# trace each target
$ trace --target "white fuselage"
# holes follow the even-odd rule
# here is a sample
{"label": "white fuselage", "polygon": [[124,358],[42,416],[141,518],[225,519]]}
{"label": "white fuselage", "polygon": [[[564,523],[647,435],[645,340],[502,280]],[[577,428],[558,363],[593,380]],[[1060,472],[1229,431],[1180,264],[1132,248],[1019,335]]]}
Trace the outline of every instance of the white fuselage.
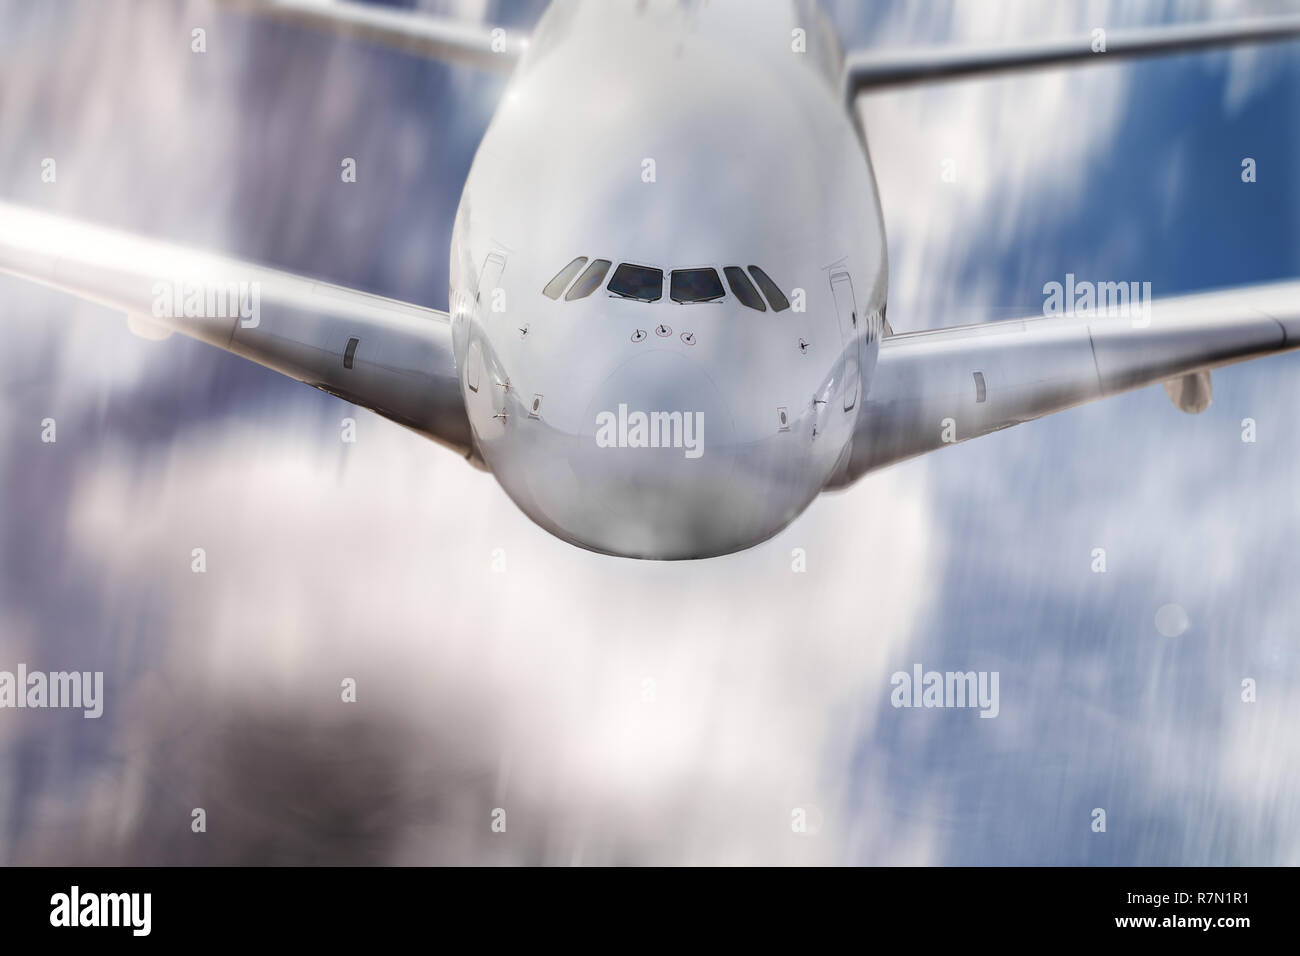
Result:
{"label": "white fuselage", "polygon": [[[865,144],[839,89],[839,52],[818,10],[802,4],[623,2],[557,3],[546,12],[475,157],[458,210],[451,249],[450,296],[455,357],[477,450],[507,493],[539,526],[576,545],[610,554],[663,559],[708,557],[749,547],[780,531],[818,495],[848,450],[857,410],[872,380],[887,293],[886,237]],[[785,310],[746,307],[726,279],[721,300],[681,303],[670,296],[673,269],[763,269],[792,303]],[[600,286],[584,297],[547,297],[542,289],[576,257],[611,260]],[[618,297],[605,288],[622,262],[664,270],[663,294],[654,302]]]}

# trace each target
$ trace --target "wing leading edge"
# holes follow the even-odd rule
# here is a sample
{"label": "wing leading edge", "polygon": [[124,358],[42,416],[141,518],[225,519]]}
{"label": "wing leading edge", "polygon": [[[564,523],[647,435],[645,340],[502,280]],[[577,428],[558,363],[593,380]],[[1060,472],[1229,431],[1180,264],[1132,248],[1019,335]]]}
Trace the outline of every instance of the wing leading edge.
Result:
{"label": "wing leading edge", "polygon": [[170,244],[0,202],[0,271],[56,288],[124,313],[133,332],[160,339],[175,330],[368,408],[470,457],[472,441],[452,352],[450,321],[445,313]]}
{"label": "wing leading edge", "polygon": [[830,486],[838,488],[873,470],[958,442],[1146,385],[1174,381],[1207,370],[1300,347],[1300,279],[1154,300],[1149,316],[1125,317],[1074,316],[1002,321],[883,338],[873,382],[859,414],[850,455]]}

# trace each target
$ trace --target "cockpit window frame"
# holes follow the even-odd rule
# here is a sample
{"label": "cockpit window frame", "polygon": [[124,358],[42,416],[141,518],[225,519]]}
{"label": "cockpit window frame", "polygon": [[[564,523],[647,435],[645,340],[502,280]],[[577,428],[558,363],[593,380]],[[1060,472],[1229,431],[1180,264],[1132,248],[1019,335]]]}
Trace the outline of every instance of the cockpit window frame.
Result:
{"label": "cockpit window frame", "polygon": [[543,288],[542,294],[553,300],[558,301],[561,295],[566,291],[585,268],[590,259],[586,256],[577,256],[564,266]]}
{"label": "cockpit window frame", "polygon": [[[566,302],[578,300],[588,297],[603,285],[614,260],[599,258],[591,259],[586,267],[570,287],[563,298]],[[588,282],[589,275],[593,277]]]}
{"label": "cockpit window frame", "polygon": [[[768,308],[763,296],[745,270],[743,266],[735,265],[723,266],[723,275],[733,297],[743,306],[759,312],[766,312]],[[753,297],[753,302],[747,301],[748,296]],[[738,291],[738,287],[744,291]]]}
{"label": "cockpit window frame", "polygon": [[[611,273],[605,285],[606,292],[610,297],[649,304],[663,300],[664,295],[664,288],[667,270],[658,265],[627,260],[620,260]],[[625,267],[659,273],[659,291],[657,296],[650,298],[628,295],[613,290],[612,286],[617,278],[619,273]]]}
{"label": "cockpit window frame", "polygon": [[[667,273],[669,297],[672,302],[681,305],[719,304],[727,298],[727,287],[723,280],[719,268],[713,264],[698,265],[674,268]],[[675,277],[680,273],[692,273],[694,272],[711,272],[717,283],[719,294],[708,298],[692,299],[678,299],[674,293],[674,287]]]}
{"label": "cockpit window frame", "polygon": [[[791,309],[791,304],[785,292],[762,267],[752,264],[747,266],[704,263],[666,268],[658,263],[575,256],[543,288],[542,293],[557,302],[562,292],[565,303],[587,298],[602,286],[609,297],[651,304],[666,299],[680,305],[718,304],[732,297],[742,306],[755,311],[779,313]],[[630,295],[612,288],[620,272],[624,268],[659,274],[658,294],[653,297]],[[712,274],[720,294],[706,298],[678,298],[673,286],[679,273],[707,272]]]}
{"label": "cockpit window frame", "polygon": [[[790,303],[787,296],[781,288],[762,267],[751,264],[746,269],[775,313],[780,313],[790,308]],[[779,296],[780,306],[775,296]]]}

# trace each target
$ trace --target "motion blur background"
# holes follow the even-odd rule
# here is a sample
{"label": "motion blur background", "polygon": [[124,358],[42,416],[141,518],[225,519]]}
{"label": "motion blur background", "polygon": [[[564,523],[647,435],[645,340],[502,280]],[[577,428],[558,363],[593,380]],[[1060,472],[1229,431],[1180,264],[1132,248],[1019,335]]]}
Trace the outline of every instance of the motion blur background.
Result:
{"label": "motion blur background", "polygon": [[[1300,356],[1269,359],[1215,373],[1215,403],[1200,417],[1180,414],[1157,387],[1025,425],[884,471],[819,502],[775,540],[745,553],[703,562],[658,564],[599,557],[562,544],[526,521],[488,475],[374,415],[193,341],[141,341],[109,311],[0,275],[0,488],[0,669],[105,671],[105,716],[86,721],[78,711],[0,711],[0,864],[63,863],[1300,863],[1300,510],[1296,506]],[[504,79],[195,3],[0,0],[0,199],[211,249],[437,308],[446,308],[449,233],[460,189]],[[1048,280],[1150,281],[1157,295],[1300,275],[1300,43],[875,93],[862,101],[890,237],[892,323],[900,331],[1039,312]],[[1085,34],[1093,28],[1287,12],[1284,2],[932,2],[828,5],[845,47]],[[891,708],[889,676],[912,668],[1000,671],[1000,714]],[[528,29],[542,3],[422,3],[433,12]],[[1186,609],[1188,629],[1166,637],[1154,621],[1167,603]],[[358,183],[339,182],[343,156],[358,159]],[[806,808],[812,833],[792,833],[792,810]],[[340,419],[358,419],[356,444],[340,441]],[[44,417],[57,419],[57,444],[39,441]],[[207,29],[207,53],[190,52],[192,28]],[[358,703],[340,702],[340,681],[357,680]],[[1257,160],[1258,183],[1241,183],[1242,158]],[[190,572],[194,547],[207,550],[207,574]],[[207,834],[190,832],[194,807],[207,810]],[[57,160],[57,183],[40,182],[43,158]],[[1107,810],[1107,833],[1090,831],[1094,807]],[[507,833],[490,832],[495,807],[507,810]],[[1241,702],[1242,679],[1257,681],[1258,702]],[[1108,572],[1092,573],[1093,548],[1106,549]],[[1258,442],[1240,440],[1245,417],[1257,421]],[[792,573],[794,548],[806,550],[807,573]]]}

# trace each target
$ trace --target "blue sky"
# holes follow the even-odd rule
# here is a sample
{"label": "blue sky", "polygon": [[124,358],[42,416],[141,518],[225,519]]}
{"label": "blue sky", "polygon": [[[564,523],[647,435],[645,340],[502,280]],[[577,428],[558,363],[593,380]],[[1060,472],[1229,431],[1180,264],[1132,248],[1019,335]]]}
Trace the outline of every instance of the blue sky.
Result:
{"label": "blue sky", "polygon": [[[345,404],[193,342],[142,343],[102,309],[0,278],[0,301],[16,360],[0,369],[0,469],[10,503],[0,520],[0,665],[105,670],[111,696],[102,721],[9,711],[0,720],[1,862],[534,861],[1223,864],[1300,862],[1300,695],[1297,680],[1297,358],[1270,359],[1216,372],[1214,404],[1198,417],[1177,412],[1157,387],[1032,423],[890,469],[823,500],[774,541],[744,554],[688,566],[615,561],[573,550],[528,524],[490,479],[443,451],[363,413],[356,447],[337,440]],[[447,245],[458,192],[502,81],[193,5],[24,4],[0,1],[0,197],[193,244],[435,307],[446,305]],[[1260,51],[1202,54],[873,95],[862,104],[891,240],[891,320],[899,331],[1038,312],[1044,282],[1076,276],[1150,281],[1157,295],[1300,275],[1300,44]],[[1264,3],[832,4],[844,46],[1021,37],[1281,10]],[[891,708],[889,675],[918,663],[937,670],[998,670],[1000,717]],[[201,805],[223,826],[222,841],[191,840],[188,814]],[[1172,602],[1187,610],[1188,630],[1171,639],[1155,628],[1155,611]],[[530,24],[538,5],[485,5],[493,22]],[[491,840],[482,821],[496,804],[512,812],[510,840]],[[816,807],[817,835],[791,837],[790,808]],[[175,38],[207,23],[211,52],[196,59]],[[357,711],[340,711],[339,676],[356,676],[363,691]],[[337,156],[356,155],[363,174],[353,189],[338,188]],[[206,546],[213,569],[200,579],[189,572],[190,547]],[[32,175],[45,155],[60,158],[57,189]],[[34,441],[45,414],[59,418],[57,446]],[[1242,157],[1257,159],[1259,182],[1240,182]],[[808,551],[809,572],[790,574],[794,547]],[[1094,807],[1107,809],[1107,833],[1090,832]],[[1108,573],[1090,571],[1095,547],[1107,549]],[[1258,681],[1258,702],[1240,702],[1245,677]],[[1258,421],[1258,442],[1239,440],[1245,417]],[[495,549],[509,556],[506,576],[489,570]],[[957,183],[939,178],[946,158],[956,159]]]}
{"label": "blue sky", "polygon": [[[1294,715],[1294,606],[1286,581],[1295,559],[1287,531],[1293,517],[1295,359],[1288,357],[1215,373],[1215,404],[1195,419],[1175,412],[1157,388],[991,436],[928,462],[932,514],[948,535],[927,616],[910,645],[919,661],[965,658],[1002,673],[1006,721],[951,721],[946,714],[921,715],[922,728],[883,718],[873,725],[889,739],[859,748],[859,764],[885,755],[893,812],[908,814],[919,802],[943,822],[945,861],[964,863],[1294,863],[1297,796],[1288,722]],[[1044,207],[1018,217],[1013,241],[989,244],[975,236],[951,236],[955,269],[935,281],[982,288],[988,306],[1034,306],[1043,282],[1066,275],[1143,279],[1163,294],[1295,276],[1300,265],[1300,195],[1294,176],[1300,145],[1293,119],[1300,101],[1300,59],[1293,44],[1258,55],[1244,97],[1233,88],[1228,57],[1181,56],[1119,68],[1124,83],[1108,109],[1097,110],[1083,83],[1059,105],[1071,128],[1048,131],[1057,189]],[[1023,179],[996,176],[986,209],[1030,208]],[[1154,611],[1168,602],[1186,607],[1192,625],[1181,638],[1165,638],[1154,629]],[[1244,676],[1270,687],[1269,699],[1247,706],[1238,699]],[[1242,184],[1239,164],[1246,155],[1271,172],[1266,183]],[[1271,436],[1252,446],[1240,442],[1240,422],[1253,416]],[[1070,158],[1100,136],[1111,148],[1074,170]],[[1103,837],[1084,826],[1093,807],[1108,808],[1110,831]],[[1093,547],[1107,548],[1109,572],[1094,576],[1087,561]],[[895,297],[890,316],[907,315]],[[907,243],[895,259],[920,252]]]}

